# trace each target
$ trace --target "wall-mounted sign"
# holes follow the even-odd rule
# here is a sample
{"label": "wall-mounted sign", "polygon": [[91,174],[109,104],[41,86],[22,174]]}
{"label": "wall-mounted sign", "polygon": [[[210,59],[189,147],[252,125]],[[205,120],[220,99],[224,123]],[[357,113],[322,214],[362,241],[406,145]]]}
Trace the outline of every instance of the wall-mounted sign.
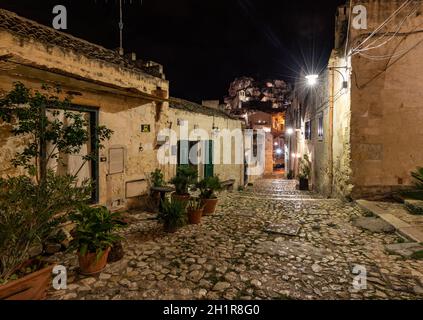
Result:
{"label": "wall-mounted sign", "polygon": [[150,125],[146,124],[142,124],[141,127],[141,132],[144,133],[149,133],[151,132],[151,128]]}

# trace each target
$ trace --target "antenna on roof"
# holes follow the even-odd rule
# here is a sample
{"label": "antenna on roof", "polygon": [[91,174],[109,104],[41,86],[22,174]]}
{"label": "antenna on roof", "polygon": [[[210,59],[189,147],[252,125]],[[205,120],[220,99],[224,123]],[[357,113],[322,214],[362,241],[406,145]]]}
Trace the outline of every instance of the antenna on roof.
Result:
{"label": "antenna on roof", "polygon": [[[123,18],[123,9],[122,0],[119,0],[119,14],[120,18],[118,26],[119,26],[120,39],[119,48],[119,53],[122,57],[124,55],[123,40],[123,31],[124,27]],[[130,5],[131,4],[133,3],[133,0],[123,0],[123,4],[126,4],[128,1]],[[141,5],[143,4],[143,0],[139,0]],[[105,0],[106,3],[108,3],[108,0]],[[95,3],[97,3],[97,0],[95,0]]]}

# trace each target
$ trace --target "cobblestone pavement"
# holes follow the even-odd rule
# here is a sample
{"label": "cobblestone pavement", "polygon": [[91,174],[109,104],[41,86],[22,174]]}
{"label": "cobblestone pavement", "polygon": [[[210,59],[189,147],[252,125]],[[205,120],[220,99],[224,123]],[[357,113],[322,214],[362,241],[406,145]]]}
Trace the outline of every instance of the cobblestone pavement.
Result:
{"label": "cobblestone pavement", "polygon": [[[408,260],[385,253],[384,245],[398,242],[400,238],[394,234],[371,233],[352,226],[351,219],[365,215],[355,204],[323,199],[316,195],[296,191],[292,181],[270,180],[260,180],[253,187],[242,192],[222,193],[218,212],[213,216],[204,218],[200,226],[188,226],[171,235],[162,233],[160,227],[150,214],[143,213],[133,214],[134,222],[125,232],[125,258],[119,262],[109,265],[101,275],[96,277],[82,277],[76,273],[77,263],[74,255],[60,255],[55,257],[69,268],[68,290],[50,292],[49,299],[389,299],[423,299],[423,261]],[[353,290],[354,275],[352,271],[355,265],[365,266],[367,271],[367,289],[359,291]],[[300,230],[296,236],[286,236],[268,231],[272,224],[298,224]]]}

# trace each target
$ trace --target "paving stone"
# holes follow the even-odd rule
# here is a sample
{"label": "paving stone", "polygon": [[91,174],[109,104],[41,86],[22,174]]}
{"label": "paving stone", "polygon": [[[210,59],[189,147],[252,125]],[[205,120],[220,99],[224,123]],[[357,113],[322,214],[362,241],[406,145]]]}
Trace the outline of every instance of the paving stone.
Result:
{"label": "paving stone", "polygon": [[223,291],[231,287],[231,284],[226,282],[219,282],[213,287],[213,291]]}
{"label": "paving stone", "polygon": [[371,217],[360,217],[354,221],[354,225],[361,228],[372,232],[383,233],[387,233],[394,232],[395,228],[394,227],[383,220],[379,218]]}

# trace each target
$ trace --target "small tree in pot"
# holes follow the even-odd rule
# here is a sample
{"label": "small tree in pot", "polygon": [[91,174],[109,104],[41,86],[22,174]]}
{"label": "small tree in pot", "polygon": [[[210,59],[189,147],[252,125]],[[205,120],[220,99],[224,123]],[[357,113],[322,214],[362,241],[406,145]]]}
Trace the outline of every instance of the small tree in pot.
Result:
{"label": "small tree in pot", "polygon": [[189,187],[195,183],[198,177],[198,174],[196,170],[189,166],[185,165],[177,168],[176,176],[169,182],[175,186],[175,193],[171,195],[174,199],[186,202],[190,199]]}
{"label": "small tree in pot", "polygon": [[299,179],[300,187],[299,185],[300,190],[304,191],[308,191],[309,189],[309,180],[311,171],[309,158],[308,155],[304,155],[303,159],[300,160],[299,175]]}
{"label": "small tree in pot", "polygon": [[71,220],[77,225],[72,233],[73,239],[71,243],[70,250],[76,249],[78,252],[79,263],[81,273],[85,275],[99,274],[106,266],[109,253],[113,245],[122,238],[115,232],[126,224],[120,218],[119,213],[111,213],[107,208],[103,207],[92,208],[87,206],[82,206],[78,211],[70,215]]}
{"label": "small tree in pot", "polygon": [[218,176],[214,176],[212,177],[208,177],[197,183],[197,186],[200,190],[200,197],[204,206],[203,215],[209,215],[215,212],[218,200],[217,197],[216,192],[221,190],[222,188],[220,180]]}

